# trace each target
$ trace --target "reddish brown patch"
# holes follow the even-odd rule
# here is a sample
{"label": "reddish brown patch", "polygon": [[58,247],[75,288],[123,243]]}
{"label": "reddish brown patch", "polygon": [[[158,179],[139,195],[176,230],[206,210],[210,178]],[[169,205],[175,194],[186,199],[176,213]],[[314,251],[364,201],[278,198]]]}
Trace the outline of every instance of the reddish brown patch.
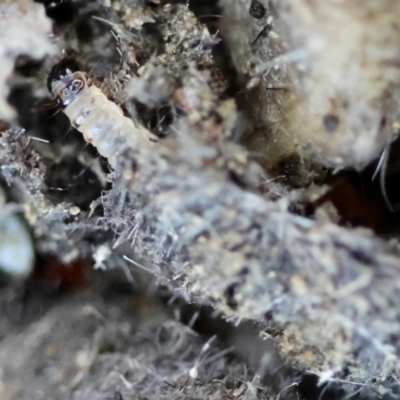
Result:
{"label": "reddish brown patch", "polygon": [[33,279],[36,281],[43,282],[54,287],[59,291],[66,291],[85,287],[88,283],[89,272],[90,272],[92,263],[87,259],[79,259],[69,264],[64,264],[56,258],[50,257],[38,261]]}

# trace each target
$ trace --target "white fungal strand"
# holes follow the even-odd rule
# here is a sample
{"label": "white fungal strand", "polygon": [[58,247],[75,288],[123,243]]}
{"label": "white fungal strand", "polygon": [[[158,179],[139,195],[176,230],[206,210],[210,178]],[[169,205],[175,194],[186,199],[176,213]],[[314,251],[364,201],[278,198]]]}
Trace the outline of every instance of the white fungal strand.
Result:
{"label": "white fungal strand", "polygon": [[148,142],[148,133],[144,130],[136,127],[131,119],[125,117],[121,108],[107,98],[101,90],[95,86],[87,74],[79,70],[79,66],[74,60],[65,59],[58,64],[54,66],[48,78],[48,87],[57,103],[70,120],[72,125],[82,133],[85,140],[95,146],[100,154],[108,159],[111,165],[114,166],[121,152],[128,147],[134,147],[139,139]]}

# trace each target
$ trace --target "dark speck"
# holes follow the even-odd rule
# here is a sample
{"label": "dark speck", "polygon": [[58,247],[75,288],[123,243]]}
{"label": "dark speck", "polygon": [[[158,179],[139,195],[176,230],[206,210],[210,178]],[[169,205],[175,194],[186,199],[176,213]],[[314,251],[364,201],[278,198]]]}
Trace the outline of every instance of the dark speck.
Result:
{"label": "dark speck", "polygon": [[273,319],[273,314],[271,310],[267,311],[264,315],[265,319],[268,321],[274,320]]}
{"label": "dark speck", "polygon": [[123,398],[120,392],[118,391],[116,391],[114,395],[114,396],[113,400],[123,400]]}
{"label": "dark speck", "polygon": [[236,289],[238,285],[237,283],[234,283],[229,286],[226,289],[224,293],[225,298],[227,306],[231,308],[232,310],[236,310],[238,306],[238,304],[236,300],[235,299],[235,295]]}
{"label": "dark speck", "polygon": [[256,19],[260,19],[264,17],[266,13],[266,9],[265,8],[260,2],[256,0],[252,0],[249,10],[249,14],[254,18]]}
{"label": "dark speck", "polygon": [[338,117],[336,115],[330,114],[324,115],[323,122],[325,129],[328,133],[332,133],[336,131],[340,121]]}

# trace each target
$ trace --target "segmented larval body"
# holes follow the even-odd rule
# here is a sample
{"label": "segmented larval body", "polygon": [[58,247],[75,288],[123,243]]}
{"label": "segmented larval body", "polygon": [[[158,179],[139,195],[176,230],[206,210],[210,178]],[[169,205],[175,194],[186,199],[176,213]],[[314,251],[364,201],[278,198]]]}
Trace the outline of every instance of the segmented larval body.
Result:
{"label": "segmented larval body", "polygon": [[120,107],[108,99],[100,89],[94,85],[88,74],[81,71],[78,64],[73,60],[66,58],[54,66],[48,77],[47,85],[58,105],[69,118],[72,125],[82,133],[86,141],[93,144],[101,155],[108,158],[110,165],[115,166],[122,151],[128,147],[136,147],[139,140],[145,140],[148,146],[149,139],[146,131],[136,127],[131,119],[125,117]]}

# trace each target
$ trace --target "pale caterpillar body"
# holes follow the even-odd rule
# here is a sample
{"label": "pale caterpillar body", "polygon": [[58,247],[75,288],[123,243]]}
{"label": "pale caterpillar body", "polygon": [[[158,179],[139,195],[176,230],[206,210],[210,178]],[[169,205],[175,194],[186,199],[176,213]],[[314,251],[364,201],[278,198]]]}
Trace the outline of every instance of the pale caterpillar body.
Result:
{"label": "pale caterpillar body", "polygon": [[139,138],[148,141],[145,130],[136,128],[131,119],[125,117],[121,108],[107,98],[101,90],[95,86],[87,73],[81,71],[78,63],[71,59],[66,58],[53,67],[48,77],[47,86],[57,104],[69,118],[72,125],[82,133],[85,140],[95,146],[100,154],[108,159],[112,167],[117,161],[118,156],[130,143],[133,147]]}

